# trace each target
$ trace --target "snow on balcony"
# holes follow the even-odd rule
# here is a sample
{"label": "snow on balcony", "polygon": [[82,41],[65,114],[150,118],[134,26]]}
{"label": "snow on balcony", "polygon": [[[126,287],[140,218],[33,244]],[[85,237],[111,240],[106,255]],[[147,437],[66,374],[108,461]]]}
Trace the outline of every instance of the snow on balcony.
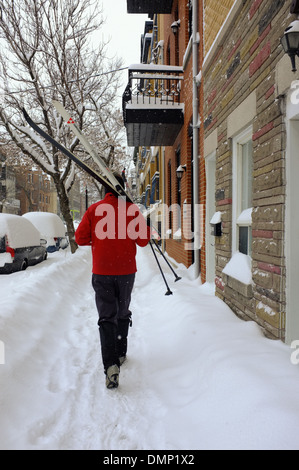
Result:
{"label": "snow on balcony", "polygon": [[123,106],[124,122],[127,133],[128,146],[172,146],[184,123],[184,103],[181,102],[181,92],[183,76],[183,71],[182,67],[165,66],[156,65],[138,64],[129,67],[129,82],[123,95]]}

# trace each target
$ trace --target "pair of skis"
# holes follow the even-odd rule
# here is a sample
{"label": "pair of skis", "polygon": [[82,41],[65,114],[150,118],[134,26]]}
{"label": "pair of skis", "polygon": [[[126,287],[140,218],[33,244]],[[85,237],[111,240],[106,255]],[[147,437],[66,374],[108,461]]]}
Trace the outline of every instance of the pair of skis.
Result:
{"label": "pair of skis", "polygon": [[[117,181],[115,185],[105,178],[95,170],[86,163],[76,156],[53,138],[42,129],[32,120],[24,108],[23,110],[23,114],[28,124],[40,135],[78,165],[82,169],[109,190],[116,196],[124,195],[124,192]],[[115,179],[113,174],[111,173],[112,177]],[[101,165],[104,167],[106,165]]]}
{"label": "pair of skis", "polygon": [[[74,133],[79,139],[82,144],[94,161],[98,166],[103,174],[102,175],[92,168],[78,157],[76,156],[38,126],[29,116],[25,109],[22,110],[26,121],[35,131],[69,158],[112,193],[117,197],[125,197],[127,201],[133,203],[131,199],[124,189],[122,188],[112,172],[105,164],[103,160],[99,157],[95,148],[91,145],[74,120],[69,114],[62,104],[57,101],[53,101],[53,105]],[[166,295],[172,295],[172,291],[170,289],[153,247],[154,244],[175,276],[175,282],[181,279],[175,272],[171,265],[165,256],[156,240],[152,238],[150,245],[167,289]],[[148,223],[150,226],[150,220],[148,219]]]}

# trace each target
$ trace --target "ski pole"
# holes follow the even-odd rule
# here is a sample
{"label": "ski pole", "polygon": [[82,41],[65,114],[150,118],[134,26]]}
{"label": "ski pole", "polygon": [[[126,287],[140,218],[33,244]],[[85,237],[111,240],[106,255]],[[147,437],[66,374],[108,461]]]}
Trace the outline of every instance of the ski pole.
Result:
{"label": "ski pole", "polygon": [[153,241],[155,245],[164,259],[167,264],[173,273],[175,277],[175,282],[176,282],[182,279],[182,278],[178,276],[168,260],[167,259],[165,255],[161,249],[158,243],[154,238]]}
{"label": "ski pole", "polygon": [[150,245],[156,261],[158,265],[160,271],[163,279],[167,288],[167,291],[165,295],[168,296],[173,294],[169,287],[169,286],[166,280],[165,276],[161,267],[158,259],[153,247],[152,242],[153,241],[150,241]]}

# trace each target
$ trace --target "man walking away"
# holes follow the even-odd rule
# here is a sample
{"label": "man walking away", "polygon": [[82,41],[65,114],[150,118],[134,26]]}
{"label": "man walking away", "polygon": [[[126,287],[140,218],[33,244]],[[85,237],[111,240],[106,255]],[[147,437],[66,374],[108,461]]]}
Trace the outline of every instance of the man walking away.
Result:
{"label": "man walking away", "polygon": [[[95,291],[95,299],[99,317],[98,322],[100,337],[102,357],[107,388],[117,388],[119,384],[119,378],[120,366],[126,358],[127,350],[127,339],[129,328],[131,324],[131,312],[129,308],[137,269],[136,262],[136,246],[145,247],[151,239],[151,231],[137,206],[126,201],[122,198],[118,198],[107,190],[105,198],[89,207],[84,216],[75,234],[75,238],[78,245],[91,245],[93,262],[92,275],[92,284]],[[124,187],[122,175],[114,174],[120,185]]]}

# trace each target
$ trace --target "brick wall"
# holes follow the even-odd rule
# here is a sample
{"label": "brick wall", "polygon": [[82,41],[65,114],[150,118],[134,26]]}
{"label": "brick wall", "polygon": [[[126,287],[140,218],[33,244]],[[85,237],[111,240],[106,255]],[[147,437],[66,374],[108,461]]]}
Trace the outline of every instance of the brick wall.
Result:
{"label": "brick wall", "polygon": [[[206,138],[217,129],[218,137],[216,180],[216,209],[222,212],[223,236],[216,241],[216,281],[217,295],[224,300],[240,316],[257,321],[270,335],[283,338],[285,318],[285,265],[284,242],[285,176],[285,137],[284,118],[280,101],[275,98],[275,66],[283,54],[279,41],[285,28],[290,21],[289,12],[290,2],[279,0],[271,2],[265,0],[245,1],[244,6],[238,14],[223,41],[213,53],[213,60],[204,72],[204,137]],[[228,118],[254,91],[256,95],[256,114],[251,123],[253,127],[253,204],[252,285],[246,286],[222,273],[232,254],[232,208],[234,204],[232,186],[232,141],[228,133]]]}
{"label": "brick wall", "polygon": [[[189,133],[189,127],[192,122],[193,103],[192,96],[193,81],[192,58],[192,51],[184,72],[184,81],[182,87],[182,97],[185,107],[184,125],[173,147],[166,147],[165,154],[166,182],[169,181],[168,168],[169,162],[171,162],[171,174],[172,188],[166,183],[166,202],[170,200],[169,191],[172,190],[172,203],[177,204],[176,150],[180,148],[181,165],[186,165],[187,169],[181,181],[181,201],[182,205],[181,214],[181,219],[186,229],[186,222],[183,218],[183,204],[185,200],[191,206],[192,198],[192,171],[191,167],[192,153],[192,143]],[[169,45],[170,55],[169,59],[171,65],[182,65],[189,40],[188,26],[189,12],[187,0],[181,1],[175,0],[173,6],[172,15],[164,15],[164,22],[165,44]],[[174,258],[177,262],[182,263],[188,267],[192,264],[192,250],[186,250],[186,243],[189,244],[190,240],[184,237],[183,232],[181,240],[174,240],[173,235],[176,230],[175,219],[173,217],[173,227],[172,238],[166,241],[166,249],[169,255]],[[180,26],[178,36],[176,40],[170,28],[171,24],[178,19],[180,20]],[[167,47],[166,45],[164,62],[167,63]]]}
{"label": "brick wall", "polygon": [[205,46],[205,54],[207,54],[211,48],[214,41],[222,25],[234,2],[234,0],[222,0],[221,2],[213,0],[205,0],[204,17]]}

